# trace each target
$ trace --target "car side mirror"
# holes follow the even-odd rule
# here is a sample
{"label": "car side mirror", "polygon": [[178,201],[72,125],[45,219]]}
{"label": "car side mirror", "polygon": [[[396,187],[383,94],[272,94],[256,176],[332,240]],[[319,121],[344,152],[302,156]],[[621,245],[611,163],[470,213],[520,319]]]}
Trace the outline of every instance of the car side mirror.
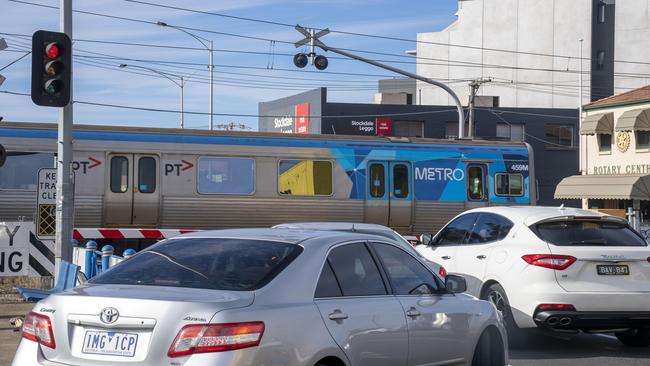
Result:
{"label": "car side mirror", "polygon": [[447,275],[445,278],[445,286],[449,293],[464,293],[467,289],[467,284],[465,278],[455,275]]}
{"label": "car side mirror", "polygon": [[422,233],[421,236],[420,240],[422,244],[426,245],[424,246],[429,246],[433,244],[433,234],[429,233]]}

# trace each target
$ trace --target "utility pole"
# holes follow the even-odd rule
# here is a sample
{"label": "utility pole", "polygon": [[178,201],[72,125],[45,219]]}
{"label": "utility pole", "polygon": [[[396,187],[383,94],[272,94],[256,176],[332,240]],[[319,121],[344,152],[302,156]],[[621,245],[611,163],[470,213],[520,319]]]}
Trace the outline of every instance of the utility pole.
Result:
{"label": "utility pole", "polygon": [[464,118],[463,107],[460,100],[454,91],[447,85],[438,81],[428,78],[372,60],[363,57],[343,50],[327,46],[317,38],[324,36],[329,33],[329,29],[324,29],[315,34],[314,30],[309,30],[297,24],[295,29],[302,34],[305,38],[299,41],[294,44],[296,48],[309,44],[313,52],[314,47],[319,47],[325,51],[329,51],[387,70],[430,84],[437,86],[445,90],[452,98],[457,108],[459,121],[459,138],[464,137]]}
{"label": "utility pole", "polygon": [[[62,260],[70,262],[72,258],[72,234],[74,223],[74,186],[71,167],[72,159],[73,97],[72,89],[72,76],[70,82],[70,102],[59,110],[57,151],[56,220],[55,249],[55,274],[57,278]],[[60,31],[72,39],[72,0],[60,0]],[[72,61],[69,66],[72,67]]]}
{"label": "utility pole", "polygon": [[583,95],[582,97],[583,89],[583,43],[584,39],[580,38],[579,40],[578,38],[580,48],[579,57],[579,64],[580,62],[579,71],[579,119],[583,118],[582,117],[582,113]]}
{"label": "utility pole", "polygon": [[213,94],[214,90],[213,75],[214,64],[213,63],[213,42],[211,39],[209,42],[209,49],[210,55],[209,60],[210,78],[209,109],[210,116],[209,119],[209,130],[213,130],[214,126],[213,121],[214,116],[213,111]]}
{"label": "utility pole", "polygon": [[475,115],[474,111],[475,105],[475,98],[478,91],[481,85],[485,83],[491,82],[493,80],[490,78],[482,78],[476,79],[471,81],[469,85],[470,87],[469,110],[469,116],[468,131],[467,136],[473,139],[475,130]]}

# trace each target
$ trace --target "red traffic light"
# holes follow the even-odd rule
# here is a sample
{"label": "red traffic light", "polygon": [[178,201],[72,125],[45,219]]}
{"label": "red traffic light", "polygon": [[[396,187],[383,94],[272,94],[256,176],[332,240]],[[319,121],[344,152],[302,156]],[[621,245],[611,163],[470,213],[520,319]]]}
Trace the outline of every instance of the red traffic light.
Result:
{"label": "red traffic light", "polygon": [[46,55],[49,59],[53,59],[57,58],[60,54],[61,48],[59,44],[55,42],[54,42],[47,44],[45,50]]}

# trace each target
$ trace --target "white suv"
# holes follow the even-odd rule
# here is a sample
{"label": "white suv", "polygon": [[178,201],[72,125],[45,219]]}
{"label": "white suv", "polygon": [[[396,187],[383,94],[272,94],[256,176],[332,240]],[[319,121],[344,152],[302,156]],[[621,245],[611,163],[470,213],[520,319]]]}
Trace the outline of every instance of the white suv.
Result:
{"label": "white suv", "polygon": [[625,220],[586,210],[558,207],[523,207],[489,207],[470,210],[456,217],[433,238],[425,236],[418,250],[428,259],[442,264],[448,272],[462,275],[467,281],[468,293],[493,302],[502,313],[509,331],[515,332],[522,328],[540,327],[560,332],[613,332],[623,344],[631,346],[650,346],[650,248],[643,238],[630,228]]}

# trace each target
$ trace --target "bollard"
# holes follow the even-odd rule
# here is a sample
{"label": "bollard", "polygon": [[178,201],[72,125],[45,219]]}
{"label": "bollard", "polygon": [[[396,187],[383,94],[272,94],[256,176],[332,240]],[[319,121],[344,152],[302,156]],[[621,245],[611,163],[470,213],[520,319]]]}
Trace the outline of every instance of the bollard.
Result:
{"label": "bollard", "polygon": [[85,246],[86,247],[85,260],[85,272],[86,278],[90,279],[91,278],[96,275],[97,272],[95,256],[95,251],[97,248],[97,243],[94,241],[88,241]]}
{"label": "bollard", "polygon": [[114,248],[110,245],[106,245],[102,247],[102,261],[101,268],[102,272],[103,272],[109,269],[110,264],[110,260],[113,254],[114,250]]}
{"label": "bollard", "polygon": [[134,249],[128,248],[123,253],[123,257],[125,260],[130,258],[131,257],[136,254],[136,251]]}

